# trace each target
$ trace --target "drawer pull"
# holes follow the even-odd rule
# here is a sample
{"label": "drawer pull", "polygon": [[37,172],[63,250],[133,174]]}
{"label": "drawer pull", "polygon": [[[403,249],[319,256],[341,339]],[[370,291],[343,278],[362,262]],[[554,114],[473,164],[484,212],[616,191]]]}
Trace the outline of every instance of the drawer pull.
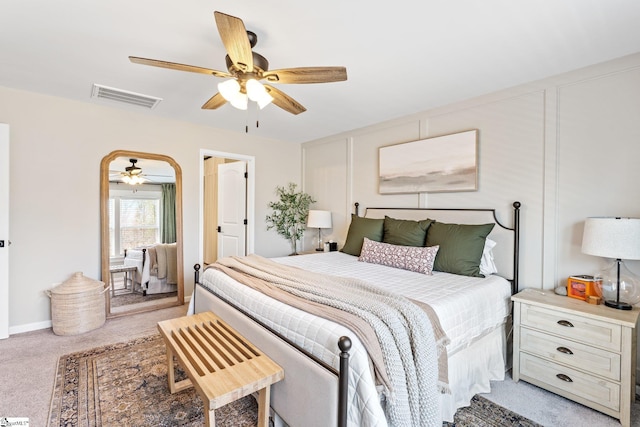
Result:
{"label": "drawer pull", "polygon": [[573,382],[573,380],[568,376],[564,374],[556,374],[556,377],[563,381],[568,382]]}
{"label": "drawer pull", "polygon": [[570,322],[566,320],[560,320],[556,322],[561,326],[570,327],[574,327],[574,325]]}
{"label": "drawer pull", "polygon": [[565,347],[558,347],[557,350],[558,351],[565,354],[571,355],[574,353],[571,350]]}

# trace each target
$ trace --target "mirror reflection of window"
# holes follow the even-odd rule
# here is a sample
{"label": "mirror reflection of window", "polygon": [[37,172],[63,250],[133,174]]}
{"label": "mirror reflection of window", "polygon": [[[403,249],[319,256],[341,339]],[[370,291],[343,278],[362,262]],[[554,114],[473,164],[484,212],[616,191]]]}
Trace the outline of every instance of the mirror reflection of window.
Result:
{"label": "mirror reflection of window", "polygon": [[158,186],[152,185],[136,188],[136,192],[128,190],[121,190],[117,184],[115,189],[111,190],[109,196],[109,209],[110,257],[123,256],[126,249],[149,246],[158,243],[162,243],[162,192]]}

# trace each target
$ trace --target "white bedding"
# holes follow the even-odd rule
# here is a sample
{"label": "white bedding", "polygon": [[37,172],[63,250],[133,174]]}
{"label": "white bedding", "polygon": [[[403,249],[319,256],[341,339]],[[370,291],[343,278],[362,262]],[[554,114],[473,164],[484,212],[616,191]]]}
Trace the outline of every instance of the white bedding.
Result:
{"label": "white bedding", "polygon": [[[151,269],[151,264],[148,260],[149,255],[147,254],[143,255],[143,251],[140,249],[129,249],[124,260],[124,266],[135,266],[137,270],[136,276],[134,282],[134,286],[140,291],[144,291],[148,294],[155,294],[173,292],[177,290],[177,284],[168,284],[166,278],[159,279],[156,275],[152,274]],[[145,258],[145,262],[143,264],[143,257]]]}
{"label": "white bedding", "polygon": [[[437,272],[430,276],[389,267],[359,262],[356,257],[339,252],[332,252],[300,256],[278,258],[274,261],[311,270],[340,276],[357,277],[378,286],[430,304],[439,316],[441,324],[451,341],[448,350],[449,356],[468,346],[481,336],[504,324],[509,312],[510,284],[505,279],[495,276],[484,278],[472,278]],[[269,298],[256,291],[239,284],[217,270],[209,269],[202,274],[201,284],[223,298],[234,302],[239,308],[252,312],[259,320],[337,369],[339,365],[337,339],[342,335],[347,335],[353,340],[350,361],[348,425],[359,426],[387,426],[379,399],[379,394],[373,383],[368,358],[362,345],[353,334],[345,328],[329,320],[318,318]]]}
{"label": "white bedding", "polygon": [[275,260],[284,264],[296,266],[313,271],[348,277],[356,277],[387,290],[431,305],[438,315],[442,326],[450,340],[447,350],[450,355],[467,346],[476,338],[504,323],[505,318],[509,315],[511,290],[510,283],[504,278],[494,275],[484,278],[462,276],[439,272],[435,272],[430,276],[390,267],[357,261],[357,257],[338,252],[328,252],[311,255],[279,258]]}

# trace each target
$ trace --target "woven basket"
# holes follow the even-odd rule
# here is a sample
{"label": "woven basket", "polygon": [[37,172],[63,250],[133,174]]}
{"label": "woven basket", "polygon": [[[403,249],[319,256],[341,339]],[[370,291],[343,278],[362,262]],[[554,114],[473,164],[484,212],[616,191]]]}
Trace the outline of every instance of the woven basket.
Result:
{"label": "woven basket", "polygon": [[105,299],[105,293],[109,288],[105,289],[104,282],[91,279],[83,276],[82,272],[76,272],[66,281],[46,292],[51,299],[51,307],[53,332],[57,335],[75,335],[87,332],[100,327],[105,323],[106,314]]}

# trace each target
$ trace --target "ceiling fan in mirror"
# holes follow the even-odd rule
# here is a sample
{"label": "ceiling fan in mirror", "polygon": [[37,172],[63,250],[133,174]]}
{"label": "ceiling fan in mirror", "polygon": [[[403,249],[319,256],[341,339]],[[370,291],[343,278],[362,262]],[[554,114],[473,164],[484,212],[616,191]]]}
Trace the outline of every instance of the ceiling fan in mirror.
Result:
{"label": "ceiling fan in mirror", "polygon": [[125,170],[109,170],[109,182],[122,182],[131,185],[137,185],[145,183],[151,183],[174,182],[175,179],[173,175],[162,175],[158,174],[154,175],[150,174],[143,174],[141,167],[137,166],[138,160],[139,159],[131,158],[128,160],[131,164],[123,169]]}
{"label": "ceiling fan in mirror", "polygon": [[271,103],[294,115],[304,112],[306,108],[288,95],[271,85],[260,83],[264,80],[269,83],[292,84],[327,83],[347,80],[346,68],[341,66],[329,67],[304,67],[269,70],[269,62],[265,57],[251,50],[258,43],[256,34],[246,29],[242,19],[216,11],[214,15],[218,30],[227,53],[225,58],[228,71],[222,71],[166,61],[129,56],[131,62],[176,70],[207,74],[228,79],[218,84],[218,92],[205,102],[201,109],[217,109],[228,102],[237,109],[246,110],[249,100],[256,102],[260,109]]}

